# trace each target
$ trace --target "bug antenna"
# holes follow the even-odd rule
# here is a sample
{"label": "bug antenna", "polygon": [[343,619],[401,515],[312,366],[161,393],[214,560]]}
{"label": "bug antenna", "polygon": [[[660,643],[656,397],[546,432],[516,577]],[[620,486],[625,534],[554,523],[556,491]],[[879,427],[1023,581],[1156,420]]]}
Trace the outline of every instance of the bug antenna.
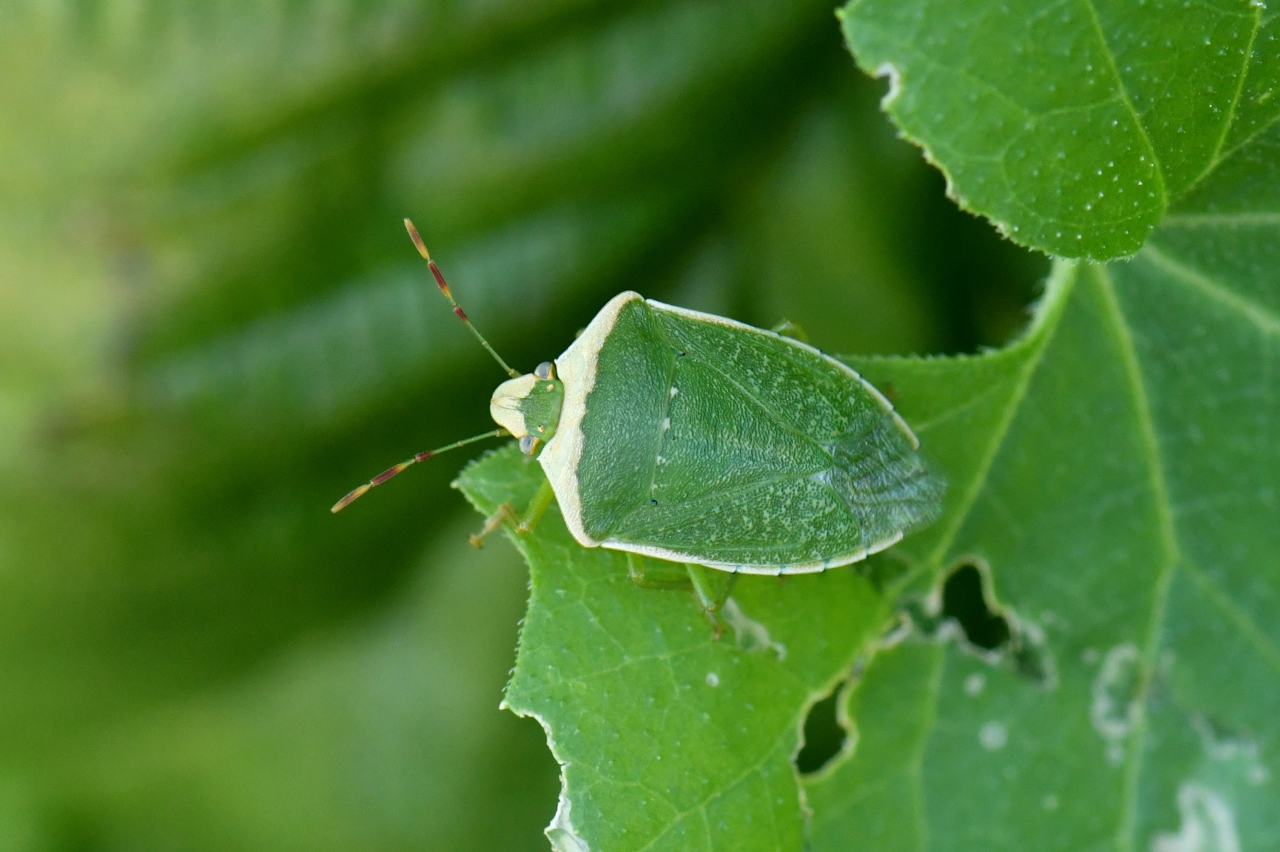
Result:
{"label": "bug antenna", "polygon": [[430,270],[440,290],[452,306],[454,314],[462,321],[481,344],[506,372],[512,377],[518,377],[522,375],[510,367],[499,355],[475,327],[455,299],[441,272],[429,254],[424,242],[410,219],[405,218],[404,223],[409,234],[420,255],[427,261]]}
{"label": "bug antenna", "polygon": [[331,513],[337,513],[376,486],[385,482],[413,465],[431,458],[444,452],[486,439],[500,437],[511,434],[505,429],[501,428],[455,442],[431,451],[417,453],[413,457],[382,472],[366,483],[352,490],[331,507]]}

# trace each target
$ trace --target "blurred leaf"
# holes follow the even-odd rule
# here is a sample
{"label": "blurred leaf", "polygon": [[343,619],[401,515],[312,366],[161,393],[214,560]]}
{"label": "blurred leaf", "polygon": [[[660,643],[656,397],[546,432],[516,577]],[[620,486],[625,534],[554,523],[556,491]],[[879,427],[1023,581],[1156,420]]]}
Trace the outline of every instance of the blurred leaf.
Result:
{"label": "blurred leaf", "polygon": [[1271,99],[1280,69],[1276,47],[1276,18],[1261,3],[1241,0],[1204,6],[1174,2],[1044,4],[1024,2],[988,7],[958,1],[853,0],[840,13],[849,42],[863,69],[893,78],[885,109],[948,175],[949,191],[963,206],[989,217],[1011,240],[1062,256],[1106,260],[1135,253],[1164,215],[1243,149],[1255,145],[1280,114],[1280,104]]}
{"label": "blurred leaf", "polygon": [[[900,230],[920,227],[911,190],[926,177],[913,151],[889,138],[892,126],[869,127],[858,118],[874,107],[874,92],[870,86],[850,87],[816,102],[800,119],[793,137],[746,204],[737,231],[744,256],[742,274],[751,281],[756,299],[752,319],[769,328],[785,317],[797,321],[812,338],[831,351],[926,352],[945,334],[936,324],[940,317],[929,309],[927,282],[900,249]],[[885,185],[896,186],[897,192],[885,192]]]}
{"label": "blurred leaf", "polygon": [[477,551],[465,542],[470,518],[448,525],[438,544],[421,561],[421,572],[399,604],[360,626],[313,637],[230,690],[153,712],[113,732],[74,779],[76,796],[64,801],[91,848],[210,850],[545,849],[539,830],[554,809],[555,771],[536,727],[496,712],[525,594],[525,573],[506,547]]}

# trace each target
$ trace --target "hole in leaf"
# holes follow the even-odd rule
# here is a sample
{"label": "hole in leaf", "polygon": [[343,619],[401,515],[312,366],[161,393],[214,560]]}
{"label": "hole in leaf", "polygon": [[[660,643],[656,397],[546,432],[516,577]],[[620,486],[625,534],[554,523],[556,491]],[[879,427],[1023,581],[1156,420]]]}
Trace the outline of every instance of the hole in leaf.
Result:
{"label": "hole in leaf", "polygon": [[970,561],[958,565],[947,576],[942,586],[940,609],[932,611],[924,599],[905,604],[905,610],[915,630],[926,637],[946,639],[949,633],[943,629],[946,624],[957,625],[965,640],[960,646],[994,664],[998,663],[1011,667],[1014,671],[1048,689],[1056,687],[1056,669],[1042,629],[1036,624],[1020,617],[1009,607],[992,608],[985,592],[984,571]]}
{"label": "hole in leaf", "polygon": [[953,619],[960,625],[968,641],[974,646],[988,650],[1002,650],[1010,641],[1011,633],[1007,619],[989,609],[983,590],[982,577],[974,565],[961,565],[947,579],[943,588],[943,616]]}
{"label": "hole in leaf", "polygon": [[828,765],[843,750],[848,734],[837,718],[837,706],[844,682],[836,684],[829,694],[814,704],[806,717],[803,728],[804,744],[794,761],[798,771],[803,775],[816,773]]}
{"label": "hole in leaf", "polygon": [[[907,620],[907,634],[935,641],[964,640],[957,643],[959,648],[981,658],[989,664],[1010,668],[1019,675],[1035,682],[1042,688],[1055,690],[1057,683],[1056,666],[1043,629],[1033,621],[1019,616],[1017,611],[1007,606],[992,607],[984,590],[987,566],[962,561],[947,574],[937,598],[921,597],[904,601],[901,609]],[[887,643],[898,640],[886,638]]]}

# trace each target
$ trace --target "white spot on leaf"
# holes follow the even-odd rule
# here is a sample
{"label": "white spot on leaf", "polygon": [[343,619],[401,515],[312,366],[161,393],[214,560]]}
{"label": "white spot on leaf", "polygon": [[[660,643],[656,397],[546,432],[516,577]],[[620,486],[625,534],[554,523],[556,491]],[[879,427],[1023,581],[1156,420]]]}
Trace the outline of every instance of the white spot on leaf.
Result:
{"label": "white spot on leaf", "polygon": [[973,673],[966,678],[964,682],[964,690],[966,694],[971,697],[976,697],[983,691],[985,684],[985,676],[980,673]]}
{"label": "white spot on leaf", "polygon": [[717,687],[720,682],[718,675],[714,672],[710,672],[706,675],[705,682],[712,687]]}
{"label": "white spot on leaf", "polygon": [[1254,786],[1260,786],[1270,780],[1270,771],[1260,760],[1258,747],[1256,742],[1246,737],[1232,735],[1218,730],[1208,718],[1197,714],[1191,717],[1191,726],[1199,735],[1206,753],[1214,762],[1235,764],[1248,782]]}
{"label": "white spot on leaf", "polygon": [[1125,744],[1140,711],[1137,699],[1140,657],[1138,650],[1132,643],[1125,643],[1109,650],[1092,685],[1092,699],[1090,709],[1090,722],[1106,743],[1106,756],[1109,762],[1117,764],[1123,761]]}
{"label": "white spot on leaf", "polygon": [[1177,801],[1181,819],[1181,827],[1176,834],[1159,834],[1152,840],[1151,852],[1240,852],[1241,847],[1235,826],[1233,812],[1225,800],[1215,792],[1199,784],[1187,782],[1178,787]]}
{"label": "white spot on leaf", "polygon": [[988,751],[995,751],[1003,748],[1007,743],[1008,736],[1006,726],[1002,723],[995,721],[986,722],[980,729],[978,736],[981,746]]}

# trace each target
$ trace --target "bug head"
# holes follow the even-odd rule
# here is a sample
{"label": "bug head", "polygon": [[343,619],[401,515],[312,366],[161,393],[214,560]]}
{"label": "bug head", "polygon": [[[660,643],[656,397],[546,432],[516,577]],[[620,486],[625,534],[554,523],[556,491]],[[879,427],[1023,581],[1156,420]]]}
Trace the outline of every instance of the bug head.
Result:
{"label": "bug head", "polygon": [[554,365],[550,362],[543,362],[531,373],[511,379],[498,386],[491,399],[490,413],[494,421],[518,438],[521,450],[531,456],[536,455],[543,444],[553,436],[558,425],[564,394],[563,384],[556,377]]}

